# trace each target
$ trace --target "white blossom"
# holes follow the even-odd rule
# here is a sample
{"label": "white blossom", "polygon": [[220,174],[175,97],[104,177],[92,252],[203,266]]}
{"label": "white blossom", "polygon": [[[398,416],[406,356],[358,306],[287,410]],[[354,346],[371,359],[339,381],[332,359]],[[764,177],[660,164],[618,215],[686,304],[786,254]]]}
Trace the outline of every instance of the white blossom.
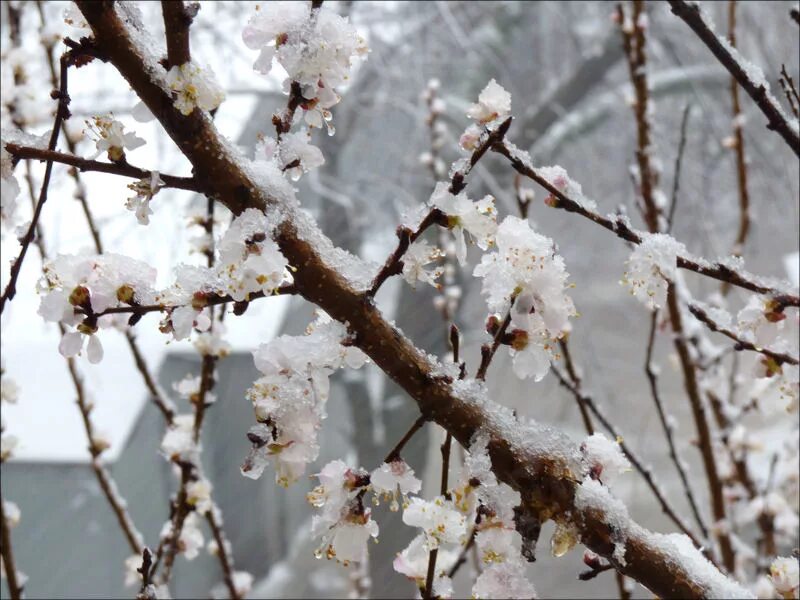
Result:
{"label": "white blossom", "polygon": [[627,262],[628,268],[621,282],[630,288],[630,293],[652,310],[663,307],[666,302],[668,284],[675,278],[677,266],[677,256],[686,252],[685,246],[667,234],[643,234],[642,242],[635,247]]}
{"label": "white blossom", "polygon": [[0,402],[4,402],[12,404],[16,404],[19,398],[20,388],[14,379],[4,374],[0,379]]}
{"label": "white blossom", "polygon": [[8,528],[13,528],[17,526],[21,519],[21,511],[16,503],[9,501],[3,500],[3,510]]}
{"label": "white blossom", "polygon": [[496,235],[497,252],[484,255],[474,271],[474,275],[483,278],[482,292],[486,297],[490,311],[503,313],[511,309],[511,349],[514,371],[520,379],[533,376],[539,382],[549,370],[550,361],[554,358],[553,344],[570,330],[569,318],[576,314],[572,300],[566,293],[568,274],[562,257],[556,254],[552,240],[533,231],[527,221],[508,215],[499,226]]}
{"label": "white blossom", "polygon": [[125,150],[133,150],[144,145],[145,141],[137,136],[132,132],[125,132],[125,126],[119,121],[114,119],[112,115],[95,116],[91,122],[87,121],[89,128],[97,137],[95,142],[97,150],[96,157],[105,151],[110,161],[121,161],[125,155]]}
{"label": "white blossom", "polygon": [[126,186],[136,193],[126,201],[126,208],[134,213],[138,222],[142,225],[149,225],[149,216],[154,213],[150,207],[150,202],[155,195],[164,185],[157,171],[152,171],[149,178],[143,178]]}
{"label": "white blossom", "polygon": [[[424,534],[420,534],[413,539],[405,549],[397,554],[393,562],[393,567],[395,571],[414,581],[420,589],[425,587],[429,558],[429,550],[426,545],[426,538]],[[441,587],[453,586],[446,574],[458,559],[459,551],[441,545],[438,550],[434,583],[434,590],[440,589],[437,583],[441,581]]]}
{"label": "white blossom", "polygon": [[584,439],[580,447],[584,463],[589,475],[596,479],[600,479],[607,484],[614,481],[617,476],[631,470],[631,465],[620,446],[619,441],[611,441],[602,433],[597,432]]}
{"label": "white blossom", "polygon": [[196,511],[200,514],[205,514],[214,507],[211,498],[212,485],[206,478],[201,478],[195,481],[191,481],[186,485],[187,501],[189,505],[194,506]]}
{"label": "white blossom", "polygon": [[446,214],[448,218],[448,225],[455,237],[456,243],[456,255],[460,264],[464,264],[466,260],[466,245],[464,232],[469,233],[481,249],[486,250],[493,242],[493,236],[497,230],[495,205],[493,197],[487,196],[476,202],[469,200],[464,192],[454,195],[450,192],[447,184],[443,182],[438,182],[428,204]]}
{"label": "white blossom", "polygon": [[303,96],[306,100],[303,110],[312,110],[320,100],[329,106],[339,100],[333,90],[348,80],[353,57],[365,54],[367,50],[365,41],[347,20],[326,7],[312,11],[307,3],[291,2],[271,2],[260,9],[249,21],[243,32],[243,39],[248,48],[261,51],[253,69],[266,74],[271,70],[273,57],[286,71],[288,76],[285,86],[294,80],[300,84]]}
{"label": "white blossom", "polygon": [[142,565],[143,559],[141,555],[137,554],[133,554],[125,559],[124,564],[125,572],[124,587],[131,587],[142,584],[142,577],[138,570]]}
{"label": "white blossom", "polygon": [[419,498],[412,498],[403,513],[403,522],[407,525],[421,528],[425,536],[425,545],[428,550],[434,549],[444,542],[459,543],[466,533],[466,518],[454,507],[453,502],[439,495],[430,502]]}
{"label": "white blossom", "polygon": [[519,561],[494,563],[481,573],[472,588],[472,597],[476,599],[527,599],[536,598],[536,592],[532,583],[525,577],[525,564]]}
{"label": "white blossom", "polygon": [[421,481],[415,477],[413,469],[400,458],[389,463],[384,463],[371,473],[371,484],[377,495],[392,499],[391,510],[396,511],[398,507],[397,500],[398,495],[406,501],[408,493],[419,493],[421,486]]}
{"label": "white blossom", "polygon": [[166,431],[160,447],[161,451],[167,459],[174,461],[183,461],[194,462],[198,453],[198,449],[193,437],[194,416],[189,414],[175,416],[173,423]]}
{"label": "white blossom", "polygon": [[211,111],[217,108],[225,98],[224,92],[216,80],[210,67],[201,67],[193,62],[188,62],[181,65],[171,67],[166,78],[167,84],[175,94],[174,105],[183,115],[190,115],[196,107],[206,111]]}
{"label": "white blossom", "polygon": [[484,564],[498,563],[518,558],[520,554],[521,536],[512,526],[504,525],[496,520],[483,527],[477,532],[475,542],[481,559]]}
{"label": "white blossom", "polygon": [[787,599],[796,598],[800,581],[800,571],[797,557],[778,557],[772,563],[769,570],[769,577],[777,592]]}
{"label": "white blossom", "polygon": [[481,124],[486,124],[493,121],[506,118],[510,114],[511,106],[511,95],[492,78],[480,94],[478,99],[478,103],[471,105],[467,112],[467,116]]}
{"label": "white blossom", "polygon": [[403,257],[402,277],[410,284],[415,287],[417,282],[420,281],[438,287],[436,279],[441,276],[443,270],[441,267],[437,267],[430,271],[424,269],[426,265],[438,260],[443,257],[443,253],[439,248],[432,246],[425,240],[418,240],[410,245]]}
{"label": "white blossom", "polygon": [[200,528],[201,522],[199,515],[195,512],[190,512],[184,521],[177,545],[179,552],[181,552],[187,560],[192,560],[197,557],[204,544],[204,540],[202,532]]}
{"label": "white blossom", "polygon": [[11,434],[3,434],[0,438],[0,461],[5,461],[11,458],[19,443],[19,441],[17,437]]}

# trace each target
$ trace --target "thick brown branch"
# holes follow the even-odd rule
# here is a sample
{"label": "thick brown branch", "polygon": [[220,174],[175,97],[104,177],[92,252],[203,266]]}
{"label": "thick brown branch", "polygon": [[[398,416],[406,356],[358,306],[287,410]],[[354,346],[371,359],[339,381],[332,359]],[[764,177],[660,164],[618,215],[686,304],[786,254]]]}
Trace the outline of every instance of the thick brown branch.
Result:
{"label": "thick brown branch", "polygon": [[[642,243],[642,234],[634,230],[620,217],[604,217],[566,195],[542,176],[505,143],[494,145],[493,150],[507,157],[515,170],[533,180],[548,191],[556,200],[555,207],[580,215],[614,233],[623,240],[637,244]],[[758,278],[747,273],[734,270],[720,263],[710,263],[683,256],[677,256],[678,267],[748,290],[778,298],[784,306],[800,306],[800,296],[758,283]]]}
{"label": "thick brown branch", "polygon": [[796,129],[791,125],[778,104],[768,91],[764,82],[755,81],[748,75],[747,66],[740,63],[738,58],[725,46],[717,35],[705,21],[698,5],[684,0],[668,0],[673,13],[686,22],[689,26],[707,46],[718,60],[731,74],[752,99],[766,117],[768,122],[767,127],[777,132],[795,153],[800,157],[800,137]]}
{"label": "thick brown branch", "polygon": [[[488,399],[477,401],[455,387],[455,383],[441,376],[438,367],[385,319],[376,306],[341,273],[330,266],[317,247],[316,232],[311,240],[300,233],[309,223],[297,227],[296,220],[305,217],[293,213],[278,227],[276,240],[290,263],[296,267],[295,284],[300,293],[340,322],[347,322],[358,346],[417,402],[421,411],[449,431],[460,444],[468,446],[475,432],[483,429],[490,437],[489,452],[497,478],[517,489],[528,491],[541,510],[564,516],[578,527],[585,545],[613,562],[614,545],[611,521],[615,519],[602,506],[576,510],[575,495],[581,487],[564,454],[542,452],[521,441],[516,433],[493,413],[498,410]],[[77,3],[93,30],[99,44],[108,54],[110,59],[191,162],[211,193],[236,214],[249,207],[266,208],[277,200],[267,197],[239,164],[210,121],[201,114],[180,115],[156,74],[159,68],[136,43],[128,28],[139,26],[124,4],[111,4],[81,0]],[[699,573],[649,533],[626,517],[615,525],[626,527],[625,564],[617,567],[662,597],[703,597],[735,585],[713,570]],[[139,29],[136,40],[145,34]],[[291,207],[283,207],[285,212],[292,213]]]}
{"label": "thick brown branch", "polygon": [[190,48],[190,25],[199,8],[199,4],[184,6],[183,0],[162,0],[161,4],[166,36],[168,66],[173,67],[182,65],[191,61]]}
{"label": "thick brown branch", "polygon": [[[109,163],[82,158],[74,155],[55,151],[21,146],[17,144],[6,144],[6,150],[16,158],[48,161],[48,164],[57,163],[68,165],[76,168],[81,171],[92,171],[139,179],[151,177],[151,172],[126,163]],[[193,178],[180,177],[163,174],[158,175],[167,187],[198,192],[202,191],[203,187],[200,182]]]}

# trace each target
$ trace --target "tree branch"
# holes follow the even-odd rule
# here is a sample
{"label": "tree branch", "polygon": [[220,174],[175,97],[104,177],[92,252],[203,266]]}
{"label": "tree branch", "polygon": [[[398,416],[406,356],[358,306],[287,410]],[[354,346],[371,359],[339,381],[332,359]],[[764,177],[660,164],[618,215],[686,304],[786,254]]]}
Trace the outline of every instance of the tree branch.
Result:
{"label": "tree branch", "polygon": [[705,21],[698,5],[681,0],[668,0],[673,13],[684,21],[706,45],[718,60],[731,74],[752,99],[766,117],[768,122],[767,128],[776,131],[796,154],[800,157],[800,137],[796,129],[792,127],[776,100],[768,91],[766,81],[755,81],[748,73],[749,65],[740,62],[740,57],[734,55]]}
{"label": "tree branch", "polygon": [[[105,173],[138,179],[150,178],[151,172],[126,163],[108,163],[95,160],[85,159],[71,154],[22,146],[17,144],[10,143],[5,146],[7,151],[18,159],[30,159],[48,161],[48,164],[59,163],[74,167],[80,171],[88,171]],[[200,182],[193,178],[180,177],[159,173],[159,177],[165,183],[165,187],[201,192],[203,188]]]}
{"label": "tree branch", "polygon": [[191,61],[190,48],[190,39],[189,30],[194,17],[199,9],[199,4],[195,3],[185,6],[182,0],[162,0],[161,4],[166,36],[168,67],[180,66]]}
{"label": "tree branch", "polygon": [[[538,173],[536,169],[520,156],[517,150],[504,142],[494,145],[491,149],[506,157],[514,169],[533,180],[548,191],[557,200],[554,207],[578,214],[614,233],[621,239],[636,244],[641,244],[643,234],[631,228],[624,219],[617,217],[612,218],[603,216],[560,191]],[[738,271],[720,263],[713,263],[684,256],[677,256],[677,266],[720,281],[755,292],[771,296],[784,306],[800,307],[800,296],[775,287],[770,287],[758,282],[760,278],[743,271]]]}
{"label": "tree branch", "polygon": [[[614,548],[613,531],[623,527],[626,533],[625,564],[617,567],[662,597],[699,597],[721,595],[736,585],[715,570],[698,570],[656,536],[610,508],[593,504],[577,509],[574,498],[581,486],[568,458],[562,453],[552,453],[524,441],[532,439],[498,416],[505,412],[481,394],[477,399],[466,392],[472,387],[467,383],[458,386],[439,374],[439,367],[387,321],[366,295],[327,262],[319,249],[320,235],[315,229],[309,237],[309,220],[290,206],[281,207],[287,219],[277,227],[276,240],[288,261],[297,268],[294,285],[305,298],[321,307],[336,320],[347,323],[358,346],[417,402],[422,413],[443,426],[461,445],[468,445],[475,432],[481,429],[490,434],[489,452],[497,478],[517,489],[530,490],[533,504],[552,515],[558,514],[576,524],[587,547],[613,561]],[[109,58],[161,123],[201,176],[208,192],[237,214],[249,207],[266,208],[277,203],[251,180],[211,122],[197,111],[187,117],[176,110],[159,76],[160,68],[134,40],[128,27],[141,27],[124,4],[111,4],[81,0],[77,3]],[[530,436],[561,435],[529,423]],[[138,30],[137,41],[147,32]]]}

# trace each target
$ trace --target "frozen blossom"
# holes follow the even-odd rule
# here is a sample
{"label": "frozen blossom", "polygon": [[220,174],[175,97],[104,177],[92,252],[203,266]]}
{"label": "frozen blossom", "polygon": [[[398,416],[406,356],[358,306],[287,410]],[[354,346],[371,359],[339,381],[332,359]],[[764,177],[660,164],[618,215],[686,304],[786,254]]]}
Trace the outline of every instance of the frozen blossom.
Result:
{"label": "frozen blossom", "polygon": [[628,267],[623,279],[622,283],[630,288],[630,293],[652,310],[663,307],[666,302],[668,285],[675,278],[677,266],[677,257],[686,252],[685,246],[667,234],[642,234],[642,242],[634,249],[627,262]]}
{"label": "frozen blossom", "polygon": [[111,115],[95,116],[92,121],[87,121],[88,128],[96,137],[95,143],[97,151],[95,157],[105,152],[110,160],[114,162],[123,160],[125,156],[125,150],[133,150],[144,145],[145,141],[137,136],[132,132],[126,132],[123,124]]}
{"label": "frozen blossom", "polygon": [[421,481],[415,477],[413,469],[400,458],[389,463],[384,463],[371,473],[371,486],[378,496],[391,500],[391,509],[396,512],[398,505],[397,499],[399,495],[407,504],[407,496],[411,493],[418,493],[421,488]]}
{"label": "frozen blossom", "polygon": [[187,503],[195,508],[198,513],[204,514],[213,508],[213,504],[211,498],[212,485],[206,478],[201,478],[197,480],[189,482],[186,486],[187,499]]}
{"label": "frozen blossom", "polygon": [[166,80],[169,87],[175,94],[174,105],[183,115],[190,115],[196,107],[206,111],[211,111],[215,109],[221,104],[225,97],[224,91],[218,83],[210,67],[202,67],[192,62],[188,62],[181,65],[172,67],[167,74]]}
{"label": "frozen blossom", "polygon": [[125,574],[124,585],[127,587],[132,587],[141,584],[142,577],[138,570],[142,565],[143,560],[142,556],[137,553],[126,558],[124,562]]}
{"label": "frozen blossom", "polygon": [[199,450],[193,436],[194,417],[190,414],[179,415],[174,418],[173,423],[167,430],[164,436],[160,447],[161,451],[167,459],[176,462],[195,462],[198,455]]}
{"label": "frozen blossom", "polygon": [[367,541],[378,536],[378,525],[371,518],[369,509],[365,508],[362,501],[363,495],[360,490],[368,485],[367,473],[351,469],[342,461],[336,460],[327,464],[317,476],[321,484],[308,494],[308,501],[320,511],[312,519],[312,536],[322,538],[322,544],[317,552],[318,556],[326,555],[329,559],[334,558],[346,564],[363,561],[367,552]]}
{"label": "frozen blossom", "polygon": [[497,252],[485,254],[473,274],[483,278],[482,292],[486,297],[490,311],[501,313],[511,310],[510,343],[514,370],[519,378],[533,377],[538,382],[549,370],[550,361],[554,358],[554,343],[570,330],[569,318],[576,314],[571,298],[566,294],[568,274],[562,257],[556,254],[552,240],[533,231],[527,221],[508,215],[498,227],[496,238]]}
{"label": "frozen blossom", "polygon": [[796,598],[800,584],[800,572],[798,559],[795,557],[778,557],[771,563],[769,571],[769,577],[776,591],[782,596],[787,599]]}
{"label": "frozen blossom", "polygon": [[153,214],[150,204],[152,199],[164,185],[157,171],[152,171],[150,177],[141,179],[126,186],[136,194],[127,200],[125,205],[128,210],[134,212],[138,222],[142,225],[149,225],[149,216]]}
{"label": "frozen blossom", "polygon": [[624,454],[618,441],[611,441],[603,433],[594,433],[583,441],[580,447],[584,462],[588,471],[588,475],[594,479],[600,479],[607,484],[613,482],[617,476],[631,470],[630,463]]}
{"label": "frozen blossom", "polygon": [[0,219],[5,227],[10,227],[14,222],[18,201],[17,201],[20,191],[19,183],[13,173],[12,157],[5,147],[5,139],[0,146]]}
{"label": "frozen blossom", "polygon": [[419,498],[412,498],[408,506],[403,512],[403,522],[407,525],[421,528],[425,536],[425,547],[429,550],[437,548],[443,543],[459,543],[466,534],[466,518],[455,507],[452,502],[439,495],[430,502]]}
{"label": "frozen blossom", "polygon": [[467,116],[482,125],[498,120],[504,119],[510,114],[511,106],[511,95],[492,78],[479,96],[478,103],[471,105],[467,112]]}
{"label": "frozen blossom", "polygon": [[472,589],[472,597],[476,599],[527,599],[536,598],[536,592],[534,586],[525,576],[525,564],[519,561],[494,563],[480,574]]}
{"label": "frozen blossom", "polygon": [[86,350],[89,361],[93,363],[101,362],[103,355],[102,345],[96,334],[100,326],[111,324],[113,317],[109,315],[97,318],[97,314],[114,307],[149,303],[154,297],[153,285],[156,273],[149,265],[122,255],[109,253],[95,256],[62,255],[44,265],[44,274],[37,287],[42,296],[38,312],[47,321],[60,323],[68,329],[59,345],[59,352],[66,357],[71,357],[81,352],[87,337]]}
{"label": "frozen blossom", "polygon": [[273,58],[284,68],[288,76],[284,84],[287,90],[291,82],[299,83],[304,102],[300,106],[306,113],[306,122],[313,127],[321,127],[324,121],[330,121],[330,113],[326,110],[340,100],[334,89],[348,81],[353,58],[367,52],[366,43],[349,22],[325,6],[312,11],[308,3],[292,2],[272,2],[261,8],[249,21],[243,32],[243,39],[247,47],[261,52],[253,66],[255,70],[265,74],[271,71]]}
{"label": "frozen blossom", "polygon": [[364,364],[366,357],[360,350],[348,344],[348,335],[345,326],[321,315],[311,326],[305,336],[282,336],[262,345],[253,353],[256,366],[263,374],[248,391],[248,397],[253,403],[258,424],[251,429],[249,436],[254,446],[242,469],[243,474],[252,478],[258,478],[267,464],[272,461],[276,470],[276,480],[282,485],[287,486],[295,481],[304,473],[306,465],[317,458],[319,451],[317,433],[324,418],[329,386],[328,378],[333,371],[344,366],[357,368]]}
{"label": "frozen blossom", "polygon": [[480,248],[486,250],[493,242],[493,237],[497,229],[494,200],[493,196],[487,196],[479,201],[470,201],[464,192],[454,195],[449,191],[448,183],[438,182],[429,202],[430,206],[438,209],[447,215],[449,228],[455,237],[456,245],[456,255],[460,264],[465,264],[467,250],[465,236],[465,232],[470,234]]}
{"label": "frozen blossom", "polygon": [[202,523],[197,512],[190,512],[184,521],[182,530],[178,539],[178,551],[182,553],[187,560],[192,560],[197,557],[204,544],[204,538],[200,527]]}
{"label": "frozen blossom", "polygon": [[[421,590],[425,587],[429,558],[429,550],[426,545],[426,538],[423,533],[414,538],[404,550],[397,554],[393,562],[394,570],[414,581]],[[438,550],[434,583],[434,590],[439,597],[448,597],[453,593],[442,595],[453,584],[446,574],[458,559],[459,551],[441,545]]]}
{"label": "frozen blossom", "polygon": [[4,462],[12,457],[19,443],[19,441],[17,437],[11,434],[3,434],[0,438],[0,462]]}
{"label": "frozen blossom", "polygon": [[415,288],[417,282],[421,281],[429,284],[435,287],[440,287],[436,280],[443,274],[443,267],[436,267],[430,271],[425,268],[425,266],[442,258],[443,254],[439,248],[432,246],[425,240],[417,240],[409,247],[403,257],[402,277]]}
{"label": "frozen blossom", "polygon": [[264,138],[256,152],[258,158],[266,157],[276,161],[281,170],[288,174],[296,182],[303,174],[324,164],[325,160],[321,150],[317,147],[310,143],[310,133],[305,129],[298,132],[284,134],[277,143],[271,138]]}
{"label": "frozen blossom", "polygon": [[14,379],[4,374],[0,379],[0,402],[5,402],[11,404],[16,404],[19,398],[20,392],[20,388]]}
{"label": "frozen blossom", "polygon": [[238,301],[248,300],[250,294],[260,292],[268,295],[283,282],[288,263],[271,237],[272,229],[268,223],[266,215],[258,209],[249,208],[237,217],[223,236],[219,243],[219,274],[225,291]]}

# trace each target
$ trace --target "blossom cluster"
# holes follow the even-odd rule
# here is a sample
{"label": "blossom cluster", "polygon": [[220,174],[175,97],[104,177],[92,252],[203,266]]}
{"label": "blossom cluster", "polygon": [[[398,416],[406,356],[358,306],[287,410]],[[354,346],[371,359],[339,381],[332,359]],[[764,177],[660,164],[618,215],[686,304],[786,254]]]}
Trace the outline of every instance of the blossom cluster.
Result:
{"label": "blossom cluster", "polygon": [[292,180],[297,181],[303,174],[324,164],[325,160],[321,150],[310,143],[310,132],[304,129],[298,132],[283,134],[278,142],[270,137],[262,137],[256,145],[256,162],[264,162],[271,163],[281,171],[289,175]]}
{"label": "blossom cluster", "polygon": [[675,278],[677,266],[677,256],[686,253],[684,245],[667,234],[658,233],[654,234],[643,234],[642,242],[634,248],[627,262],[628,268],[622,281],[624,285],[628,286],[632,295],[652,310],[663,307],[666,302],[668,285]]}
{"label": "blossom cluster", "polygon": [[242,469],[244,475],[258,479],[268,463],[273,462],[278,483],[287,486],[295,481],[304,473],[306,465],[317,458],[319,451],[317,432],[326,413],[325,408],[329,390],[329,377],[335,370],[344,366],[357,369],[365,363],[366,357],[360,350],[348,344],[349,337],[345,326],[322,314],[309,328],[304,336],[281,336],[259,347],[254,353],[256,367],[263,375],[248,391],[248,397],[253,403],[258,424],[250,429],[248,436],[254,446]]}
{"label": "blossom cluster", "polygon": [[196,107],[206,111],[211,111],[217,108],[225,98],[225,93],[217,81],[210,67],[202,67],[192,62],[188,62],[181,65],[172,66],[168,72],[166,78],[167,84],[174,95],[174,106],[184,115],[190,115]]}
{"label": "blossom cluster", "polygon": [[508,215],[499,226],[496,235],[497,251],[484,255],[473,275],[483,278],[482,292],[486,297],[489,309],[494,313],[510,313],[510,338],[506,341],[511,347],[514,372],[521,378],[534,377],[537,382],[549,371],[550,361],[555,356],[553,344],[570,330],[569,318],[576,315],[572,300],[565,292],[568,274],[562,256],[556,255],[553,240],[533,231],[528,221]]}
{"label": "blossom cluster", "polygon": [[305,114],[306,123],[311,127],[320,128],[332,118],[328,109],[340,101],[335,89],[348,81],[353,57],[366,54],[367,50],[365,41],[347,20],[326,7],[313,9],[306,2],[271,2],[260,9],[249,21],[243,32],[243,41],[248,48],[261,51],[253,66],[256,71],[266,74],[272,70],[273,58],[284,68],[288,76],[284,84],[287,90],[293,81],[299,83],[303,99],[301,106]]}
{"label": "blossom cluster", "polygon": [[454,235],[456,244],[456,256],[461,265],[465,264],[467,251],[465,233],[468,233],[482,251],[487,249],[493,244],[493,237],[497,230],[496,213],[494,198],[488,195],[479,201],[471,201],[464,192],[454,195],[450,190],[448,184],[439,181],[436,186],[429,201],[430,206],[439,210],[447,216],[447,225]]}
{"label": "blossom cluster", "polygon": [[467,116],[475,121],[465,131],[460,138],[459,144],[464,150],[471,151],[478,147],[485,129],[491,129],[494,125],[498,124],[509,116],[511,108],[511,95],[493,79],[492,79],[482,91],[476,104],[471,105],[467,112]]}

